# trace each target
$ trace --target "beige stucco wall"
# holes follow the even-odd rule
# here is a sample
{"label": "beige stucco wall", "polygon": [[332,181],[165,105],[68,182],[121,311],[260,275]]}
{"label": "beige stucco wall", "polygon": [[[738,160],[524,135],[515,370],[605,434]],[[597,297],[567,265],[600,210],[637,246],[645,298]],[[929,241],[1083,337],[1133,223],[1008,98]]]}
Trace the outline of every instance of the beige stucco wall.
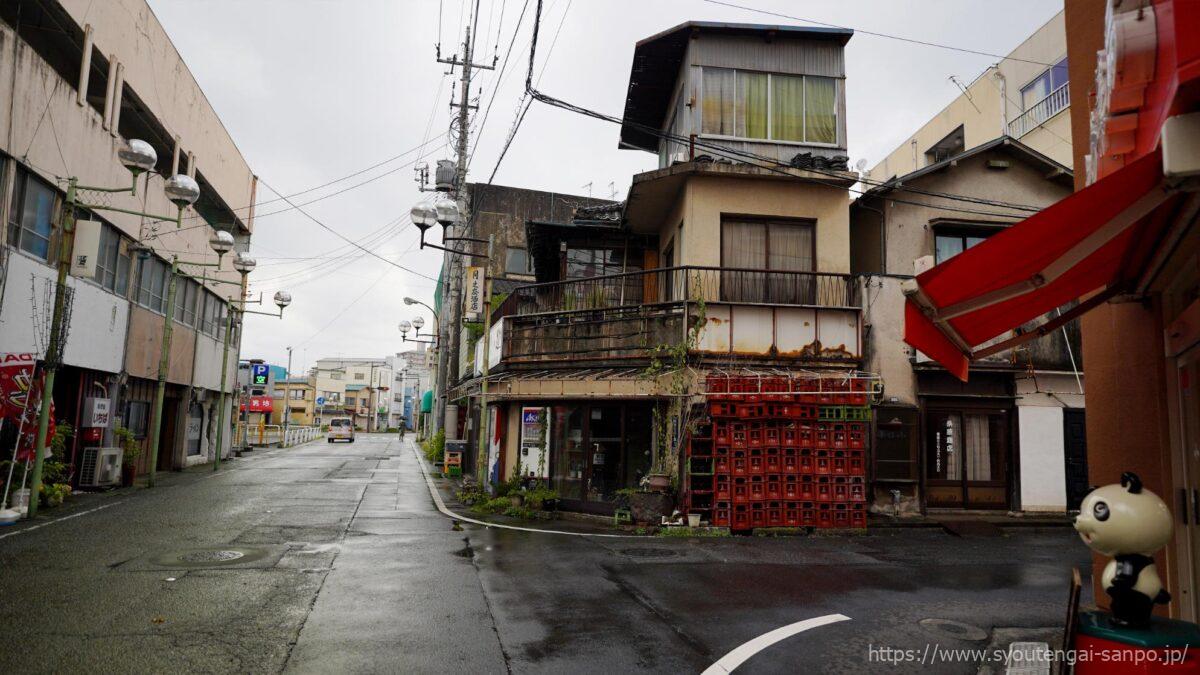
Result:
{"label": "beige stucco wall", "polygon": [[[1022,113],[1020,89],[1045,72],[1047,65],[1056,63],[1066,55],[1066,42],[1064,14],[1059,12],[1009,53],[1009,57],[986,69],[966,84],[967,94],[959,94],[943,109],[868,170],[870,180],[882,181],[909,173],[928,164],[924,153],[960,125],[964,126],[964,150],[968,150],[1007,133],[1006,125]],[[1021,137],[1021,142],[1070,168],[1073,164],[1068,107],[1038,128]]]}
{"label": "beige stucco wall", "polygon": [[[678,239],[675,245],[675,265],[721,266],[721,215],[773,217],[814,220],[816,224],[816,250],[817,272],[846,273],[850,272],[849,221],[847,191],[841,188],[794,181],[757,178],[739,178],[704,176],[693,176],[688,178],[670,215],[662,224],[659,232],[660,244],[664,250],[672,238]],[[681,236],[678,229],[682,221],[683,227]]]}

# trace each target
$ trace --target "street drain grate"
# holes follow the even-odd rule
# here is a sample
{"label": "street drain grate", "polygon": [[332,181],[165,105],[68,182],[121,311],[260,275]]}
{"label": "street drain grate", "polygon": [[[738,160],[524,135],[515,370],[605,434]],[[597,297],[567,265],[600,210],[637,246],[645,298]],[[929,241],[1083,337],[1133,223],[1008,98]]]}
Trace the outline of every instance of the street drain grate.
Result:
{"label": "street drain grate", "polygon": [[217,550],[213,551],[199,551],[182,555],[178,558],[181,562],[194,563],[201,563],[212,562],[216,563],[229,562],[243,558],[245,554],[239,551],[229,550]]}
{"label": "street drain grate", "polygon": [[243,564],[256,561],[266,556],[268,551],[264,549],[243,547],[215,547],[213,548],[191,549],[161,555],[154,559],[153,563],[159,566],[188,568],[213,567],[226,565]]}
{"label": "street drain grate", "polygon": [[389,460],[392,458],[389,456],[368,456],[363,458],[364,461],[384,461]]}
{"label": "street drain grate", "polygon": [[648,547],[644,548],[628,548],[621,550],[621,553],[627,556],[638,558],[661,558],[672,557],[678,554],[675,550],[664,548],[659,548]]}
{"label": "street drain grate", "polygon": [[919,625],[928,632],[938,636],[961,640],[979,642],[988,639],[988,632],[979,627],[964,623],[947,619],[927,618],[919,621]]}

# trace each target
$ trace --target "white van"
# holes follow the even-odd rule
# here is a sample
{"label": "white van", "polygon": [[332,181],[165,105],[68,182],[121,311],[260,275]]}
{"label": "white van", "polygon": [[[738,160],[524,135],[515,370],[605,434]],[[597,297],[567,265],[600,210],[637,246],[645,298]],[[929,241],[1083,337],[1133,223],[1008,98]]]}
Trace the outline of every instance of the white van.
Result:
{"label": "white van", "polygon": [[327,440],[330,444],[339,439],[346,440],[352,443],[355,439],[355,431],[352,419],[348,417],[339,417],[329,420],[329,430],[327,436]]}

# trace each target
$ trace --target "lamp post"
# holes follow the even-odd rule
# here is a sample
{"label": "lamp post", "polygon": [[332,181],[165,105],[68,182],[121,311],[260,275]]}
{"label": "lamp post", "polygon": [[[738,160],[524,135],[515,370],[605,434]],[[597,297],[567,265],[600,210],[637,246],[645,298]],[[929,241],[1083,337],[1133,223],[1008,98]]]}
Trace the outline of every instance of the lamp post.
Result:
{"label": "lamp post", "polygon": [[288,362],[285,375],[284,390],[284,407],[283,436],[285,442],[290,425],[290,372],[292,364],[293,348],[290,346],[287,347],[288,357]]}
{"label": "lamp post", "polygon": [[74,244],[76,209],[81,208],[91,211],[106,211],[119,212],[160,221],[175,221],[177,228],[181,227],[183,210],[199,197],[199,190],[192,178],[182,175],[175,175],[167,183],[163,190],[178,209],[174,216],[166,216],[101,204],[87,203],[79,199],[79,191],[114,194],[127,193],[136,197],[138,177],[154,169],[157,163],[157,154],[151,145],[141,140],[133,139],[117,152],[120,163],[132,174],[130,187],[115,188],[80,185],[77,177],[69,177],[61,224],[62,230],[57,259],[57,273],[50,333],[43,362],[45,374],[34,445],[34,463],[31,479],[32,498],[27,511],[28,519],[36,516],[41,487],[50,410],[56,373],[60,365],[65,347],[67,290],[66,283],[71,263]]}

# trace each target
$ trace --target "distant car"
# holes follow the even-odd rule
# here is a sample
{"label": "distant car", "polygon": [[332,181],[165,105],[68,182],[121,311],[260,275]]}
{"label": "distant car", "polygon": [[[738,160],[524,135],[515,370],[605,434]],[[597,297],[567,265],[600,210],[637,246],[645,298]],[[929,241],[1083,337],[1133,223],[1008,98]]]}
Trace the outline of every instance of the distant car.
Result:
{"label": "distant car", "polygon": [[348,417],[342,418],[335,418],[329,421],[329,429],[326,440],[330,443],[340,439],[353,443],[355,439],[355,431],[353,421]]}

